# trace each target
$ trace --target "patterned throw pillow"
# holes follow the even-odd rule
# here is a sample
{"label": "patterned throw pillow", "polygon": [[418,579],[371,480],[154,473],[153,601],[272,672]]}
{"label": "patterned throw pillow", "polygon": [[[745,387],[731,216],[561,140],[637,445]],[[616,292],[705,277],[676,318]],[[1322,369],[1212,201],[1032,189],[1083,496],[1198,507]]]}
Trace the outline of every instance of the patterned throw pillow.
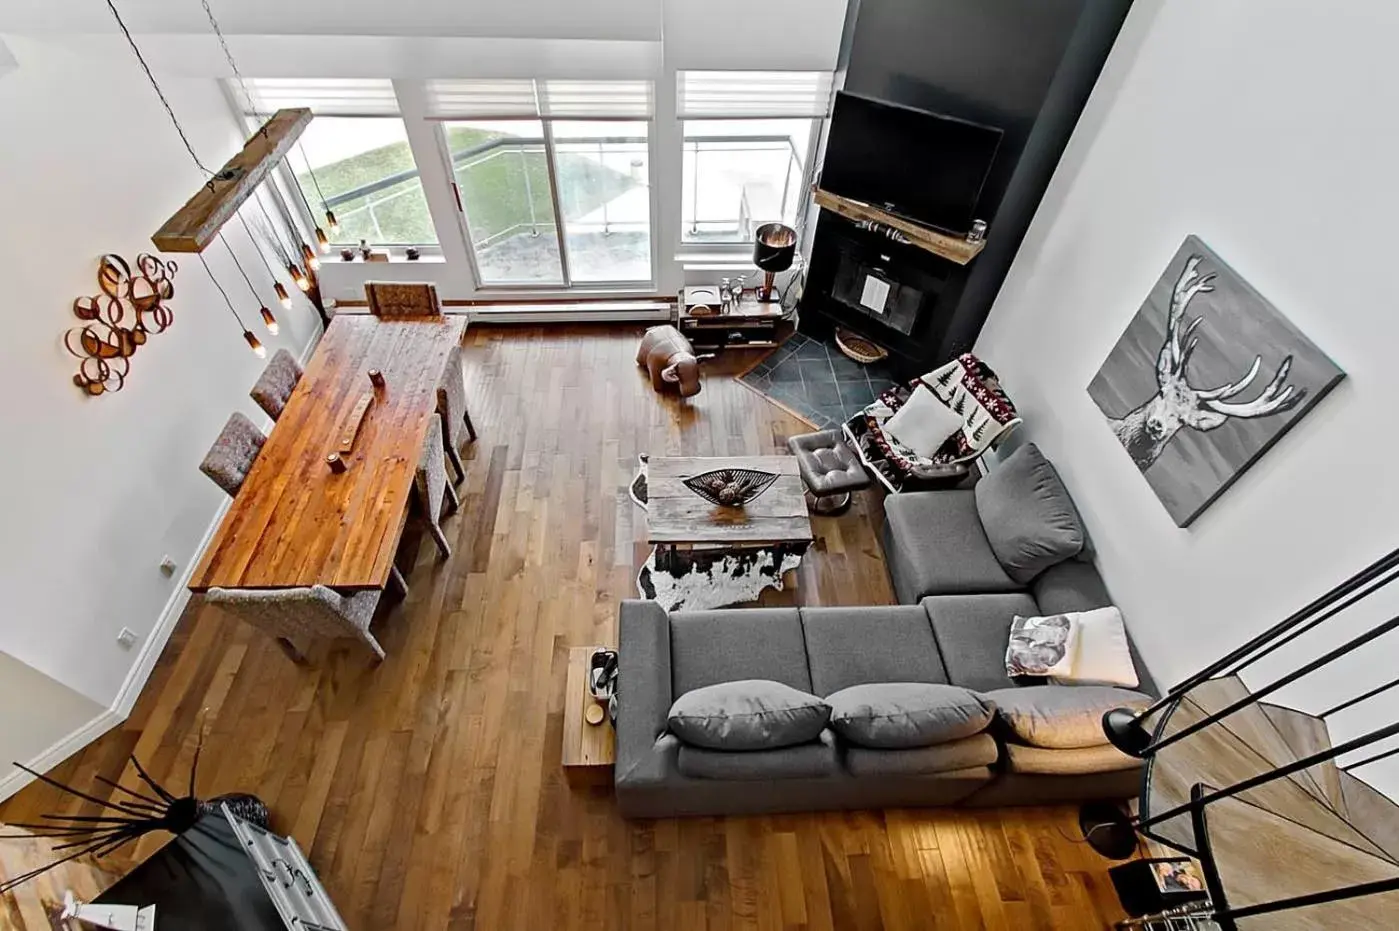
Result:
{"label": "patterned throw pillow", "polygon": [[1062,614],[1045,617],[1014,617],[1006,655],[1007,676],[1065,676],[1070,674],[1073,666],[1078,629],[1078,625],[1071,615]]}

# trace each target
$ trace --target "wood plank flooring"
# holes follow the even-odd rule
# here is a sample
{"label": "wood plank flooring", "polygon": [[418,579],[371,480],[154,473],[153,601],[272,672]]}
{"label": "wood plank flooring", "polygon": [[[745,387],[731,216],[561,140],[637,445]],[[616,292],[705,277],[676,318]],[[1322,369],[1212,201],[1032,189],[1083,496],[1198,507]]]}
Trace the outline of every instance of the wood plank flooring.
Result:
{"label": "wood plank flooring", "polygon": [[[271,804],[276,829],[294,834],[355,931],[438,929],[1099,929],[1122,917],[1105,873],[1109,865],[1078,841],[1073,808],[898,811],[628,823],[617,816],[608,789],[571,790],[560,771],[564,674],[569,646],[615,642],[617,603],[635,593],[634,574],[646,555],[644,517],[626,495],[637,455],[755,455],[785,452],[786,437],[809,428],[730,378],[756,357],[736,351],[704,366],[704,391],[689,403],[657,396],[633,360],[640,326],[470,329],[465,354],[472,414],[481,438],[469,448],[462,510],[444,524],[456,554],[442,563],[429,540],[407,539],[399,557],[413,590],[403,603],[388,596],[373,629],[389,656],[379,668],[349,644],[314,650],[309,668],[297,668],[269,641],[209,607],[190,606],[129,721],[56,769],[56,775],[105,796],[92,774],[121,777],[133,750],[158,779],[183,785],[202,728],[201,796],[250,790]],[[860,604],[892,601],[877,539],[881,511],[877,494],[868,491],[840,518],[812,518],[816,541],[799,571],[796,590],[764,593],[765,604]],[[4,821],[23,821],[42,811],[84,811],[37,785],[0,808]],[[38,891],[0,901],[0,927],[37,931]],[[23,867],[23,841],[0,864],[7,872]]]}

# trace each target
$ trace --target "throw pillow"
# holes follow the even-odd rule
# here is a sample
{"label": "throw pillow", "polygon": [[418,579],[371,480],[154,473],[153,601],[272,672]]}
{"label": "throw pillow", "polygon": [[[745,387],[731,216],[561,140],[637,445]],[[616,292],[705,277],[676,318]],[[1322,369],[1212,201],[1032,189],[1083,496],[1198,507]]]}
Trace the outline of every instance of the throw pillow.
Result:
{"label": "throw pillow", "polygon": [[1054,468],[1033,443],[1027,443],[1016,450],[974,486],[978,513],[991,548],[1008,575],[1017,582],[1027,583],[1046,569],[1078,554],[1084,546],[1085,534],[1076,509]]}
{"label": "throw pillow", "polygon": [[778,682],[767,680],[738,680],[695,689],[680,696],[671,707],[668,717],[670,730],[685,743],[710,749],[735,751],[776,749],[817,739],[826,725],[832,709],[818,697]]}
{"label": "throw pillow", "polygon": [[907,401],[882,425],[885,433],[922,458],[930,459],[946,441],[963,427],[963,420],[935,397],[925,385],[920,384],[915,387]]}
{"label": "throw pillow", "polygon": [[1072,614],[1060,614],[1047,617],[1014,617],[1005,658],[1007,675],[1013,678],[1019,676],[1067,676],[1072,668],[1078,636],[1077,626]]}
{"label": "throw pillow", "polygon": [[826,697],[831,709],[830,725],[839,735],[855,745],[876,749],[907,749],[943,744],[980,733],[988,726],[994,715],[994,707],[969,690],[951,685],[922,683],[876,683],[849,687]]}
{"label": "throw pillow", "polygon": [[1133,661],[1123,620],[1118,607],[1109,607],[1068,615],[1074,622],[1076,630],[1076,645],[1072,654],[1072,664],[1067,673],[1059,672],[1053,673],[1056,682],[1063,684],[1113,685],[1134,688],[1140,683]]}
{"label": "throw pillow", "polygon": [[997,716],[1015,738],[1026,744],[1051,749],[1068,749],[1099,746],[1108,742],[1100,722],[1107,711],[1121,707],[1139,710],[1151,704],[1151,698],[1143,693],[1111,687],[1040,685],[1001,689],[983,693],[983,698],[995,705]]}

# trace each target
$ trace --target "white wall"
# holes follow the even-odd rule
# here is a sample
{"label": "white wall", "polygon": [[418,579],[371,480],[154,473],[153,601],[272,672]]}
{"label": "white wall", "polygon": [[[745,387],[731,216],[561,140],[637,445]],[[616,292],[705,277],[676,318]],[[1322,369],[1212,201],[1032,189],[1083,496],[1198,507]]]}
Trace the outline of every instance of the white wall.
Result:
{"label": "white wall", "polygon": [[[1269,626],[1399,543],[1399,488],[1394,465],[1399,446],[1393,411],[1399,384],[1393,353],[1399,334],[1393,285],[1399,193],[1394,177],[1399,137],[1392,115],[1399,84],[1390,38],[1399,31],[1399,6],[1385,0],[1319,4],[1302,0],[1138,0],[979,340],[976,350],[998,370],[1026,418],[1028,433],[1059,467],[1089,526],[1105,578],[1156,678],[1169,685]],[[1188,529],[1177,529],[1109,430],[1085,388],[1186,234],[1197,233],[1349,374],[1343,382]],[[1396,634],[1341,670],[1285,693],[1286,701],[1313,712],[1393,677]],[[1399,692],[1366,709],[1332,719],[1333,738],[1394,721]],[[1353,618],[1331,630],[1332,643],[1378,617],[1378,605],[1367,618]],[[1283,668],[1278,662],[1249,679],[1255,689]],[[1289,656],[1318,655],[1321,637]],[[1399,772],[1392,768],[1382,781],[1399,788]]]}
{"label": "white wall", "polygon": [[[104,709],[129,706],[168,631],[159,621],[176,617],[184,599],[182,579],[226,497],[196,467],[233,409],[266,421],[246,395],[261,369],[195,255],[177,256],[173,326],[137,351],[125,391],[100,398],[86,398],[70,381],[77,363],[61,345],[74,297],[95,293],[98,256],[112,251],[131,259],[152,248],[150,235],[202,181],[130,53],[113,37],[104,53],[65,47],[61,41],[6,36],[19,67],[0,79],[0,280],[5,281],[6,326],[0,345],[0,414],[7,439],[0,465],[0,588],[7,592],[0,650]],[[241,145],[241,139],[215,81],[167,81],[166,91],[204,162],[217,166]],[[257,321],[257,304],[222,248],[213,247],[207,259],[243,314],[271,351],[283,345],[299,353],[320,328],[313,310],[305,300],[281,314],[281,336],[270,337]],[[239,227],[227,235],[266,301],[273,302],[268,275]],[[0,700],[0,734],[20,728],[33,708]],[[54,744],[67,736],[68,720],[60,714],[45,733],[25,740]],[[121,648],[115,640],[124,625],[141,638],[134,651]],[[157,567],[167,553],[179,566],[168,578]]]}
{"label": "white wall", "polygon": [[24,714],[0,711],[4,726],[0,728],[0,798],[7,797],[29,777],[10,765],[12,761],[19,761],[41,772],[46,768],[35,764],[43,759],[51,766],[62,759],[47,759],[46,754],[55,744],[55,735],[61,738],[82,730],[93,720],[101,718],[105,708],[6,654],[0,652],[0,709],[24,709]]}

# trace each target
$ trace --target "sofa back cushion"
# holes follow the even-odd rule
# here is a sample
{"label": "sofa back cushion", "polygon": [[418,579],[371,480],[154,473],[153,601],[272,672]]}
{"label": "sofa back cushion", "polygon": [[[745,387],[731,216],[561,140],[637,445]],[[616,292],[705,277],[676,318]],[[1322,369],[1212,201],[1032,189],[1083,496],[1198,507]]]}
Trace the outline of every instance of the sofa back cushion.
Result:
{"label": "sofa back cushion", "polygon": [[910,749],[947,743],[978,734],[986,728],[994,716],[994,706],[967,689],[941,684],[896,682],[855,685],[826,697],[831,710],[830,726],[841,737],[858,746],[875,749]]}
{"label": "sofa back cushion", "polygon": [[981,692],[1014,686],[1014,682],[1006,673],[1005,655],[1013,617],[1037,614],[1036,604],[1028,593],[1012,594],[960,595],[933,596],[923,599],[922,605],[928,615],[951,684]]}
{"label": "sofa back cushion", "polygon": [[824,696],[855,685],[889,682],[945,683],[948,679],[925,610],[918,606],[880,606],[876,607],[845,607],[803,608],[800,612],[813,694]]}
{"label": "sofa back cushion", "polygon": [[825,728],[831,713],[831,707],[819,698],[781,683],[768,680],[742,680],[708,686],[682,694],[672,705],[668,717],[669,729],[686,744],[715,750],[734,751],[773,750],[815,740]]}
{"label": "sofa back cushion", "polygon": [[797,608],[779,608],[678,612],[670,614],[671,638],[672,695],[678,696],[709,685],[746,679],[768,679],[807,692],[812,690],[801,623]]}
{"label": "sofa back cushion", "polygon": [[995,556],[1010,577],[1023,584],[1029,582],[1046,569],[1078,554],[1084,546],[1085,536],[1077,510],[1053,467],[1032,442],[1020,447],[975,485],[976,504],[981,523]]}

